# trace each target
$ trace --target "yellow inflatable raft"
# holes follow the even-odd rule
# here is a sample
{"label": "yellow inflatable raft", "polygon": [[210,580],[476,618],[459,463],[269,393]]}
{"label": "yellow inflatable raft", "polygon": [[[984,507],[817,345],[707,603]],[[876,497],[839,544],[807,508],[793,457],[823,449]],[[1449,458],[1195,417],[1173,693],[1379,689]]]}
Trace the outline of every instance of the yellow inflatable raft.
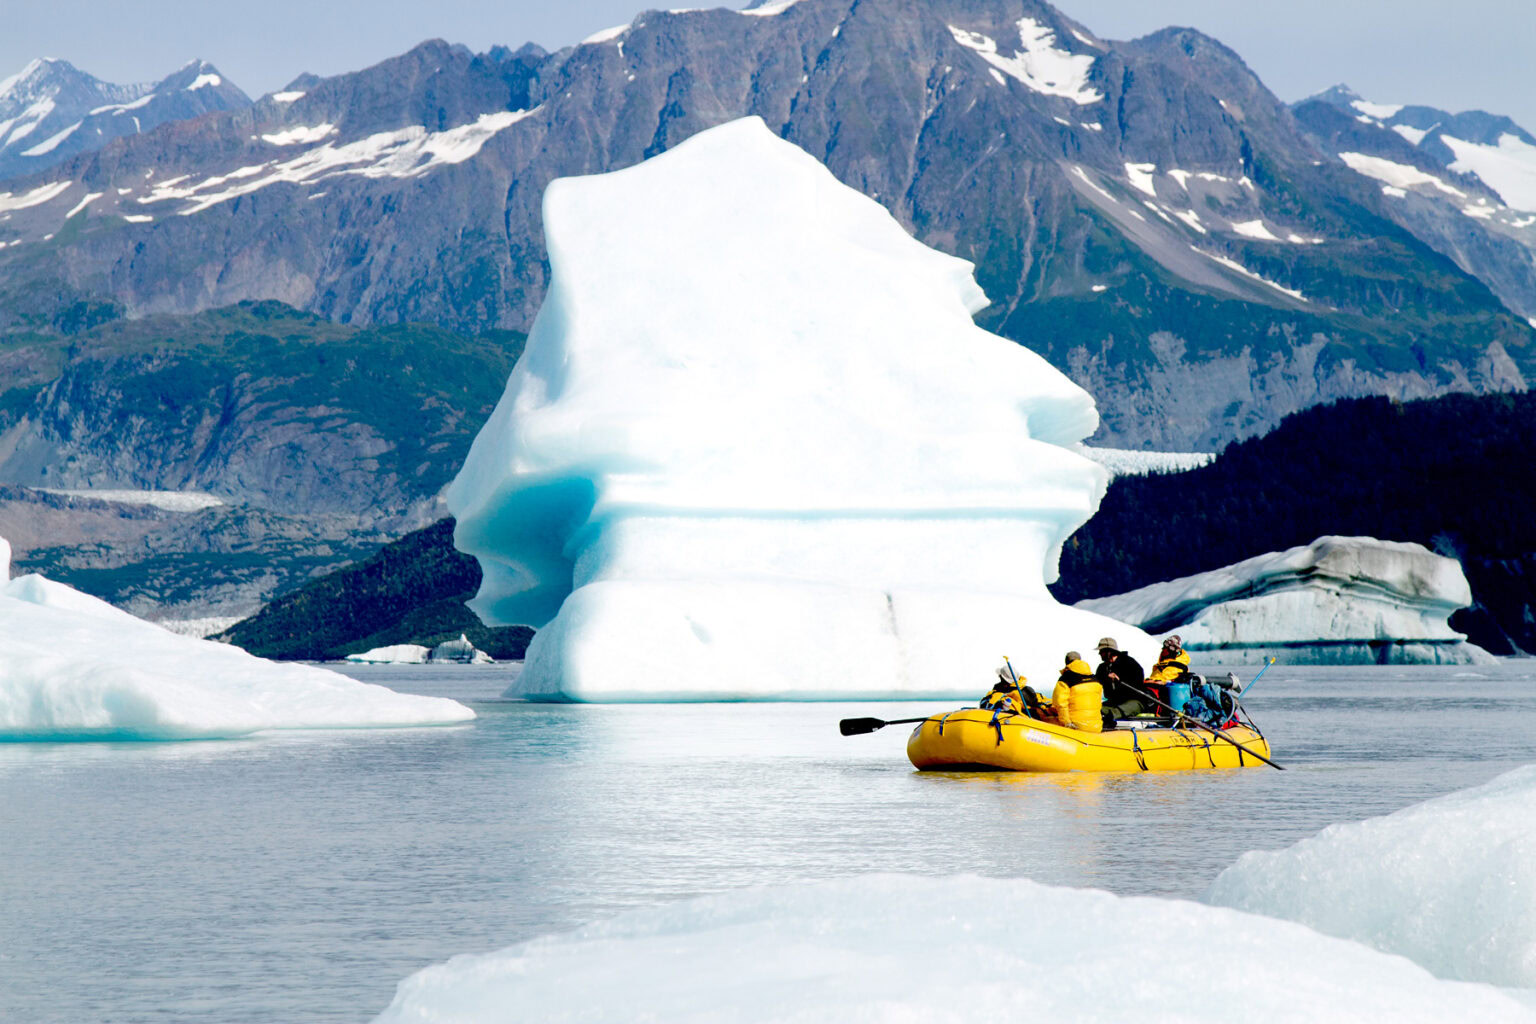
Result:
{"label": "yellow inflatable raft", "polygon": [[930,717],[915,727],[906,746],[909,759],[921,771],[970,768],[1044,772],[1115,772],[1167,771],[1260,766],[1264,762],[1239,750],[1234,743],[1268,759],[1272,752],[1260,732],[1246,725],[1221,731],[1231,744],[1200,727],[1124,727],[1100,733],[1086,732],[1016,714],[999,714],[972,707]]}

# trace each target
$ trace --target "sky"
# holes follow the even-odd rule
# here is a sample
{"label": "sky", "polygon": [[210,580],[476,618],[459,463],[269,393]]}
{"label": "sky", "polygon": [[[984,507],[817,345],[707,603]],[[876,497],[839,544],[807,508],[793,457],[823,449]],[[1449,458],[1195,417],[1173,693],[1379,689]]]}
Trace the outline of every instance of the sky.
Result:
{"label": "sky", "polygon": [[[59,57],[108,82],[157,80],[194,57],[209,60],[252,97],[278,89],[303,71],[327,75],[363,68],[436,36],[480,51],[500,43],[515,48],[530,39],[551,50],[574,43],[599,30],[628,22],[648,3],[638,0],[265,0],[259,5],[186,0],[0,0],[0,78],[38,56]],[[1291,0],[1258,4],[1232,0],[1058,0],[1057,7],[1102,37],[1125,40],[1171,24],[1196,27],[1233,48],[1282,100],[1292,101],[1343,81],[1376,102],[1425,104],[1455,111],[1478,108],[1509,115],[1536,133],[1536,4],[1531,0]]]}

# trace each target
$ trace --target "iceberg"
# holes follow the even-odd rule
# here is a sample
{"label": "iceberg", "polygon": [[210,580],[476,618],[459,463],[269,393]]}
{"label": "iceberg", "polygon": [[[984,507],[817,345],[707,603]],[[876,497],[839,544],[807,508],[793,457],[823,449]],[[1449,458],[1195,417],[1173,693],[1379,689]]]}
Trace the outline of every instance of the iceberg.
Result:
{"label": "iceberg", "polygon": [[450,724],[474,719],[474,711],[450,699],[401,694],[311,666],[272,663],[230,646],[178,635],[132,616],[104,602],[34,574],[9,580],[10,545],[0,538],[0,608],[0,740],[164,740],[238,737],[273,729],[393,727]]}
{"label": "iceberg", "polygon": [[1494,986],[1438,979],[1412,962],[1288,922],[1190,902],[1048,886],[1021,878],[866,876],[827,883],[743,890],[632,912],[562,934],[542,937],[492,953],[460,956],[407,977],[375,1024],[541,1021],[794,1022],[900,1021],[1181,1022],[1280,1021],[1533,1022],[1536,1011]]}
{"label": "iceberg", "polygon": [[1155,634],[1179,633],[1188,651],[1215,653],[1224,664],[1261,663],[1272,653],[1292,664],[1489,664],[1496,659],[1449,626],[1448,616],[1472,602],[1471,590],[1457,560],[1434,554],[1420,544],[1326,535],[1310,544],[1252,558],[1221,569],[1164,582],[1114,596],[1081,601],[1077,606],[1131,622]]}
{"label": "iceberg", "polygon": [[425,664],[433,650],[429,647],[416,644],[399,644],[375,648],[362,652],[350,654],[345,657],[346,662],[369,664]]}
{"label": "iceberg", "polygon": [[1437,798],[1376,819],[1333,825],[1285,850],[1248,852],[1217,878],[1206,897],[1207,902],[1296,921],[1323,932],[1408,957],[1441,977],[1536,989],[1536,766],[1526,766],[1507,773],[1482,786]]}
{"label": "iceberg", "polygon": [[974,698],[991,683],[1000,655],[1010,655],[1024,676],[1050,685],[1068,648],[1087,650],[1106,632],[1144,659],[1157,644],[1134,628],[1055,603],[1048,592],[1063,541],[1098,508],[1107,471],[1074,449],[1099,423],[1092,398],[1034,352],[978,328],[970,317],[987,303],[969,263],[919,244],[876,202],[843,185],[815,159],[750,116],[701,133],[669,151],[623,171],[551,182],[542,206],[551,270],[548,293],[503,396],[446,494],[458,547],[480,560],[484,580],[471,606],[486,623],[538,629],[511,697],[578,701]]}

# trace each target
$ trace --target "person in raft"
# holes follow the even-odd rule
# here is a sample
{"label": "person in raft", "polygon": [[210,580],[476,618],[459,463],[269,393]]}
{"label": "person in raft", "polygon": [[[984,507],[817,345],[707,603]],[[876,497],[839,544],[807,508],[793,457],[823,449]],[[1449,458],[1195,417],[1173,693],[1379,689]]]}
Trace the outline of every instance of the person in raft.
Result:
{"label": "person in raft", "polygon": [[1145,671],[1136,659],[1121,649],[1113,637],[1103,637],[1097,645],[1101,661],[1093,676],[1103,685],[1105,702],[1104,726],[1112,728],[1115,720],[1132,717],[1152,709],[1144,698],[1136,692],[1144,689]]}
{"label": "person in raft", "polygon": [[[1021,714],[1024,707],[1019,688],[1010,678],[1006,668],[999,668],[998,673],[999,680],[987,694],[979,701],[979,707],[984,710],[999,711],[1006,714]],[[1034,693],[1026,687],[1026,692]]]}
{"label": "person in raft", "polygon": [[1157,662],[1146,680],[1148,692],[1156,699],[1166,704],[1169,700],[1168,685],[1179,680],[1188,672],[1191,660],[1189,654],[1183,650],[1180,635],[1174,634],[1165,639]]}
{"label": "person in raft", "polygon": [[1101,712],[1103,689],[1094,677],[1092,670],[1077,651],[1068,651],[1065,657],[1065,665],[1058,678],[1050,705],[1044,704],[1034,690],[1026,686],[1023,692],[1031,717],[1086,731],[1097,732],[1102,730]]}

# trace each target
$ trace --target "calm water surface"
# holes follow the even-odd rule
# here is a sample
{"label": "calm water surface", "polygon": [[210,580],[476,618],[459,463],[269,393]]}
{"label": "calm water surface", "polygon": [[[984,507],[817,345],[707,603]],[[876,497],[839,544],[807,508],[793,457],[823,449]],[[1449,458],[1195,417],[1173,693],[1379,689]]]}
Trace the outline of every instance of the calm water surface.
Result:
{"label": "calm water surface", "polygon": [[835,721],[854,714],[896,719],[935,710],[935,704],[756,704],[677,706],[548,706],[497,701],[514,667],[354,667],[348,674],[402,690],[465,698],[481,715],[471,726],[393,731],[280,734],[245,741],[144,744],[0,744],[0,1019],[8,1022],[365,1021],[384,1007],[403,976],[457,953],[488,950],[635,907],[731,888],[885,871],[1002,876],[1194,898],[1243,850],[1284,846],[1333,822],[1373,816],[1483,781],[1536,757],[1536,661],[1509,661],[1493,669],[1270,669],[1248,702],[1287,772],[1267,768],[1167,775],[1067,776],[916,774],[904,758],[906,726],[843,739]]}

